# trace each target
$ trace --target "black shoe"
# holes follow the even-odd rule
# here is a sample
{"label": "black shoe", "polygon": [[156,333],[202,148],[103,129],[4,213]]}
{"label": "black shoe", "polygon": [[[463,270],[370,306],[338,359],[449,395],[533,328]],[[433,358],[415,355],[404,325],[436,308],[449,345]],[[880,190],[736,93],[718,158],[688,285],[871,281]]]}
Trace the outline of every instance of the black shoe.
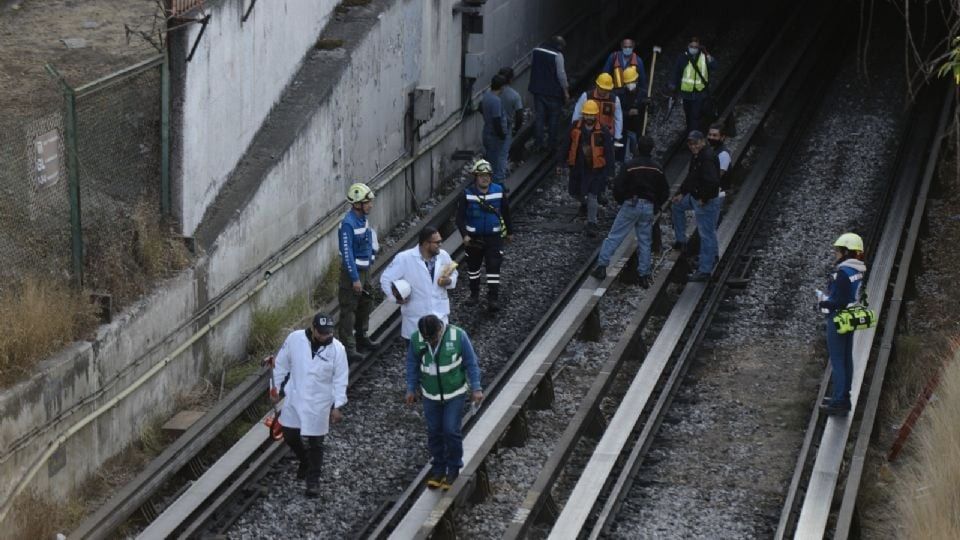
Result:
{"label": "black shoe", "polygon": [[602,280],[606,278],[606,266],[602,265],[598,265],[592,272],[593,277],[598,278],[596,279]]}
{"label": "black shoe", "polygon": [[597,201],[599,206],[604,206],[606,205],[608,201],[605,195],[605,194],[602,193],[597,196]]}
{"label": "black shoe", "polygon": [[449,490],[455,482],[458,477],[459,472],[448,473],[448,474],[444,476],[440,487],[445,491]]}
{"label": "black shoe", "polygon": [[299,463],[299,465],[297,470],[296,477],[298,480],[302,480],[306,478],[307,470],[308,469],[307,464],[305,461]]}
{"label": "black shoe", "polygon": [[835,416],[844,417],[848,415],[850,411],[850,407],[828,405],[824,406],[820,406],[827,416]]}
{"label": "black shoe", "polygon": [[356,338],[357,345],[357,349],[362,352],[373,351],[380,347],[380,343],[372,340],[366,335],[358,335]]}
{"label": "black shoe", "polygon": [[496,312],[500,310],[499,302],[497,298],[487,297],[487,310],[492,313]]}
{"label": "black shoe", "polygon": [[480,304],[480,297],[479,292],[474,293],[472,291],[471,293],[467,300],[466,299],[466,304],[471,307],[474,307]]}
{"label": "black shoe", "polygon": [[360,362],[366,359],[366,355],[362,354],[355,349],[347,348],[346,353],[348,358],[348,362],[353,363]]}
{"label": "black shoe", "polygon": [[428,475],[426,482],[427,489],[436,489],[441,487],[444,483],[445,477],[443,473],[433,472]]}
{"label": "black shoe", "polygon": [[683,251],[685,251],[686,247],[686,243],[677,241],[675,243],[674,241],[673,246],[672,246],[674,250]]}
{"label": "black shoe", "polygon": [[640,276],[638,282],[639,286],[643,289],[648,289],[650,286],[650,277],[648,276]]}
{"label": "black shoe", "polygon": [[705,282],[709,281],[711,277],[711,273],[704,273],[698,271],[688,276],[688,282]]}
{"label": "black shoe", "polygon": [[319,495],[319,482],[307,482],[306,487],[305,494],[307,498],[317,498]]}

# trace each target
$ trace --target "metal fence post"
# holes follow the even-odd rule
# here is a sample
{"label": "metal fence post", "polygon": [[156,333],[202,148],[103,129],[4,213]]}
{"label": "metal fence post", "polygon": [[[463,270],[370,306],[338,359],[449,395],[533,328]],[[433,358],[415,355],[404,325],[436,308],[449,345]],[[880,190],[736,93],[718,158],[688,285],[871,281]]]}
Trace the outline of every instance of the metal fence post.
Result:
{"label": "metal fence post", "polygon": [[172,200],[170,178],[170,86],[169,53],[165,50],[163,61],[161,65],[161,202],[161,212],[163,216],[170,216],[172,209]]}
{"label": "metal fence post", "polygon": [[69,184],[69,192],[71,228],[72,264],[74,281],[79,288],[83,286],[83,246],[81,222],[81,207],[79,165],[77,143],[76,93],[63,77],[49,62],[44,68],[61,84],[65,102],[65,115],[64,122],[65,142],[64,146],[67,157],[67,168]]}

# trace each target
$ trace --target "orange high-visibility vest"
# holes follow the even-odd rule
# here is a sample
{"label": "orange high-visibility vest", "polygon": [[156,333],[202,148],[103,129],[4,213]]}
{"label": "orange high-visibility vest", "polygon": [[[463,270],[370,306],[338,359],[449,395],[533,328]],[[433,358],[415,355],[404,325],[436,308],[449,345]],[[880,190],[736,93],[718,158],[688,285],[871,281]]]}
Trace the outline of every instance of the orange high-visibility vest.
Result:
{"label": "orange high-visibility vest", "polygon": [[636,53],[632,53],[629,59],[628,66],[620,66],[620,60],[621,54],[617,51],[614,55],[613,72],[614,88],[620,88],[624,86],[623,79],[623,68],[630,66],[638,67],[638,57]]}
{"label": "orange high-visibility vest", "polygon": [[[604,151],[604,142],[602,130],[598,122],[590,134],[590,143],[592,158],[592,169],[598,169],[605,167],[606,163]],[[576,164],[577,155],[580,150],[580,140],[583,121],[579,119],[574,125],[571,131],[571,143],[567,158],[568,165],[573,168]]]}
{"label": "orange high-visibility vest", "polygon": [[611,133],[615,133],[615,111],[616,105],[615,101],[616,97],[609,91],[606,98],[599,97],[596,87],[592,93],[591,98],[598,103],[600,111],[597,117],[598,124],[607,128]]}

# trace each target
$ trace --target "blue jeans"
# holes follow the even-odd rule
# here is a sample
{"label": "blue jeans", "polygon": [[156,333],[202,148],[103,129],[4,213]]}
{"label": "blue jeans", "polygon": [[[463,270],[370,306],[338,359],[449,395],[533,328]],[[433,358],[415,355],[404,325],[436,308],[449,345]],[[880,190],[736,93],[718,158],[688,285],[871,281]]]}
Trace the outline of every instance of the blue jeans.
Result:
{"label": "blue jeans", "polygon": [[841,335],[837,333],[836,325],[833,321],[834,313],[826,315],[826,338],[832,373],[832,385],[831,406],[844,407],[851,407],[850,395],[853,371],[853,332]]}
{"label": "blue jeans", "polygon": [[[563,102],[562,98],[538,94],[534,94],[534,106],[535,110],[534,129],[535,144],[541,147],[545,147],[555,151],[557,145],[557,132],[559,119]],[[543,136],[546,128],[546,138]]]}
{"label": "blue jeans", "polygon": [[651,235],[654,218],[654,212],[653,203],[644,199],[628,200],[621,206],[610,230],[602,245],[597,265],[608,266],[615,250],[618,248],[632,228],[637,236],[638,266],[638,274],[642,276],[649,276],[651,272]]}
{"label": "blue jeans", "polygon": [[465,395],[461,395],[444,401],[423,399],[424,415],[427,426],[427,437],[428,449],[432,457],[432,468],[434,473],[447,474],[447,471],[458,472],[462,465],[462,458],[463,452],[461,426]]}
{"label": "blue jeans", "polygon": [[[483,143],[485,154],[484,158],[491,163],[492,169],[492,180],[498,183],[502,183],[506,177],[506,154],[509,150],[508,140],[501,139],[494,134],[483,134]],[[508,134],[507,139],[510,139]]]}
{"label": "blue jeans", "polygon": [[686,243],[685,224],[685,212],[690,210],[694,211],[697,224],[697,229],[700,239],[700,250],[698,271],[705,274],[711,273],[718,255],[718,242],[716,232],[721,202],[720,198],[716,197],[702,204],[691,195],[687,193],[679,203],[672,203],[671,214],[676,242]]}

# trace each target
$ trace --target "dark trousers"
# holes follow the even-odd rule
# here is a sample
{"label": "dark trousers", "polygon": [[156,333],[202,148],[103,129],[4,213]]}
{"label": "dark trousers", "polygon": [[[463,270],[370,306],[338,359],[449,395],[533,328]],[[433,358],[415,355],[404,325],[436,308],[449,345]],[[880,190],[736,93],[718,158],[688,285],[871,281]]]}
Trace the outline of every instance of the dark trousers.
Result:
{"label": "dark trousers", "polygon": [[503,257],[502,248],[502,238],[498,235],[471,236],[471,242],[465,249],[471,295],[475,296],[479,294],[481,275],[481,267],[485,266],[488,291],[488,297],[498,299],[500,284],[500,271]]}
{"label": "dark trousers", "polygon": [[[552,151],[556,151],[558,143],[558,125],[563,103],[563,99],[559,97],[549,96],[534,94],[535,119],[534,120],[534,139],[537,146],[548,148]],[[543,135],[546,130],[546,137]]]}
{"label": "dark trousers", "polygon": [[423,399],[424,415],[427,426],[427,438],[428,448],[432,457],[432,473],[437,474],[456,475],[462,466],[462,456],[463,452],[461,427],[465,398],[464,394],[444,401],[427,399]]}
{"label": "dark trousers", "polygon": [[306,481],[307,485],[317,485],[321,474],[323,459],[323,444],[324,436],[302,436],[299,428],[292,428],[284,426],[282,429],[284,440],[299,460],[301,469],[306,469]]}
{"label": "dark trousers", "polygon": [[702,125],[702,119],[704,99],[700,98],[698,99],[682,99],[686,122],[686,133],[696,130],[703,132]]}
{"label": "dark trousers", "polygon": [[363,336],[367,334],[369,323],[369,318],[372,308],[372,301],[369,293],[372,289],[369,280],[369,270],[364,270],[359,273],[360,281],[365,292],[359,293],[354,292],[349,274],[341,266],[338,300],[341,311],[337,329],[338,338],[344,345],[347,350],[356,350],[356,340],[355,335]]}

